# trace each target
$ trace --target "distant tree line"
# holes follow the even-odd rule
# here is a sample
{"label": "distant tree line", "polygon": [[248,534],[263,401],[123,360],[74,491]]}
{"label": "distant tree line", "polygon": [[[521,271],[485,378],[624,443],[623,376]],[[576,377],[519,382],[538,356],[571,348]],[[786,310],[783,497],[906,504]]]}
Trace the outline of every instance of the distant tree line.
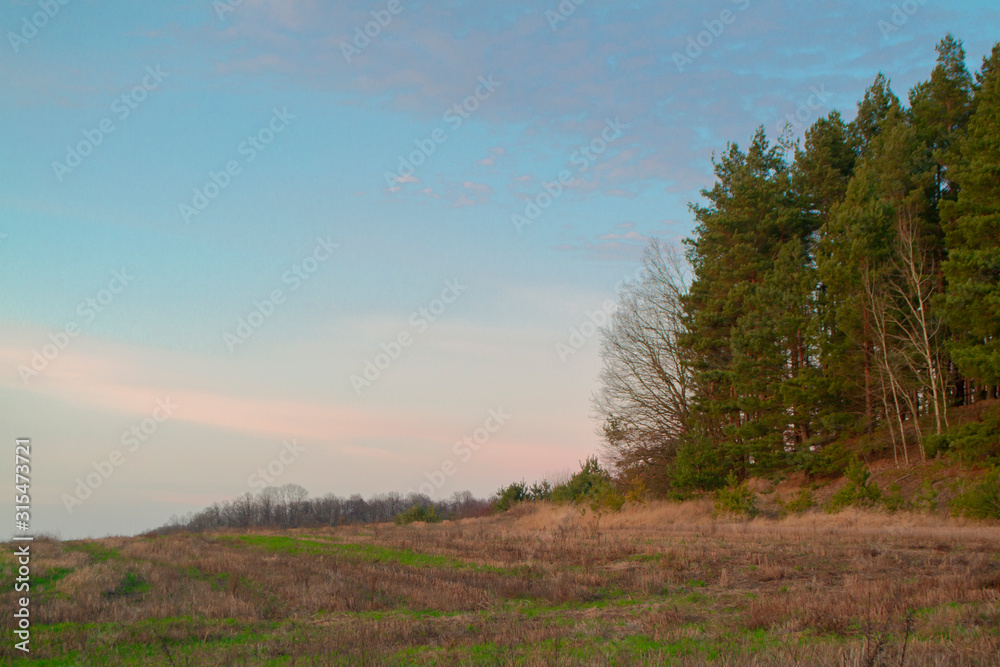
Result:
{"label": "distant tree line", "polygon": [[430,520],[457,519],[488,515],[493,512],[493,500],[476,499],[469,491],[455,493],[450,500],[434,501],[428,496],[414,493],[404,497],[397,493],[382,494],[365,499],[358,493],[345,499],[332,494],[310,499],[306,490],[297,484],[287,484],[279,487],[269,487],[254,495],[248,493],[230,501],[215,503],[202,511],[181,517],[175,516],[154,532],[161,534],[183,531],[199,532],[231,528],[244,529],[265,527],[282,529],[315,526],[332,526],[389,522],[401,517],[408,517],[415,520]]}
{"label": "distant tree line", "polygon": [[880,73],[847,123],[836,110],[813,124],[800,144],[787,132],[772,146],[761,127],[745,152],[733,143],[713,161],[716,182],[691,209],[697,226],[682,255],[653,242],[646,252],[644,277],[623,289],[620,306],[603,332],[601,390],[594,399],[607,450],[621,478],[664,495],[719,488],[730,474],[737,479],[787,468],[820,469],[837,453],[841,470],[846,465],[837,444],[882,430],[899,466],[927,456],[926,444],[949,429],[948,409],[998,397],[1000,381],[1000,43],[972,75],[962,43],[949,34],[937,46],[937,63],[929,79],[913,87],[904,106]]}

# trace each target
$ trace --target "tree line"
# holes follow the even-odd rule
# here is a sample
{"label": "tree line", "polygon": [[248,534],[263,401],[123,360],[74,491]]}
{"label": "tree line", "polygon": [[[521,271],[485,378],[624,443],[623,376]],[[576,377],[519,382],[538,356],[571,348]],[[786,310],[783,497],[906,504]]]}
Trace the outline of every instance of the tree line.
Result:
{"label": "tree line", "polygon": [[702,191],[705,202],[689,205],[697,226],[681,252],[652,241],[644,257],[644,277],[627,285],[619,295],[620,306],[603,332],[601,388],[594,400],[608,454],[623,479],[665,495],[720,487],[731,473],[738,478],[793,467],[819,467],[849,438],[862,441],[879,429],[899,466],[927,457],[927,443],[949,429],[949,408],[998,397],[1000,369],[1000,44],[995,45],[974,75],[968,71],[963,44],[949,34],[937,46],[937,61],[929,79],[912,87],[904,105],[881,72],[867,90],[849,123],[836,110],[809,127],[802,141],[792,141],[790,129],[772,144],[761,127],[744,150],[732,142],[713,162],[716,184]]}
{"label": "tree line", "polygon": [[307,490],[295,483],[276,487],[267,487],[256,494],[247,493],[229,501],[218,502],[196,513],[171,517],[165,525],[153,531],[159,535],[182,531],[198,532],[225,529],[246,529],[262,527],[283,529],[316,526],[332,526],[389,522],[396,520],[416,520],[435,521],[466,518],[488,515],[493,512],[493,500],[476,499],[469,491],[455,493],[451,499],[436,501],[423,494],[412,493],[406,496],[394,492],[372,496],[368,500],[357,494],[344,498],[331,494],[309,499]]}

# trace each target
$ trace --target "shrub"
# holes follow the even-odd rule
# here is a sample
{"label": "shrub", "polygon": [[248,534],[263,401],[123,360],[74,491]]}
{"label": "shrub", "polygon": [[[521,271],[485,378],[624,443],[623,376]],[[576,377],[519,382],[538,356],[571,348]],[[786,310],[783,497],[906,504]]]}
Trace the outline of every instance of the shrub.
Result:
{"label": "shrub", "polygon": [[809,489],[801,489],[797,497],[786,505],[791,512],[802,513],[816,505],[812,493]]}
{"label": "shrub", "polygon": [[531,501],[546,501],[551,499],[553,490],[550,484],[547,480],[543,480],[541,483],[535,482],[528,491]]}
{"label": "shrub", "polygon": [[979,519],[1000,519],[1000,467],[995,467],[976,484],[970,488],[958,494],[951,502],[951,511],[953,515]]}
{"label": "shrub", "polygon": [[1000,462],[1000,410],[995,408],[983,413],[983,421],[966,423],[939,435],[933,434],[926,437],[924,444],[927,455],[931,457],[945,453],[958,462],[965,465],[980,464],[984,461]]}
{"label": "shrub", "polygon": [[700,491],[708,491],[721,488],[725,483],[727,465],[721,448],[706,437],[689,436],[680,442],[677,452],[669,471],[671,489],[668,497],[674,500],[686,500]]}
{"label": "shrub", "polygon": [[433,505],[427,505],[417,504],[396,516],[394,522],[399,525],[406,525],[418,521],[429,523],[437,523],[442,521],[442,519]]}
{"label": "shrub", "polygon": [[925,452],[928,458],[934,458],[940,454],[946,453],[950,446],[948,433],[932,434],[926,436],[923,443]]}
{"label": "shrub", "polygon": [[581,464],[581,470],[573,475],[568,481],[554,488],[550,497],[557,502],[570,502],[574,503],[589,502],[599,497],[607,499],[612,495],[617,494],[610,473],[601,467],[596,456],[589,458]]}
{"label": "shrub", "polygon": [[843,488],[836,492],[827,504],[825,510],[829,513],[836,513],[849,506],[871,507],[879,503],[882,497],[881,491],[875,483],[870,481],[870,473],[859,458],[855,457],[851,461],[846,470],[847,483]]}
{"label": "shrub", "polygon": [[791,513],[800,514],[815,506],[815,501],[811,491],[806,488],[802,488],[795,498],[786,502],[779,498],[776,499],[779,509],[779,515],[783,518]]}
{"label": "shrub", "polygon": [[835,477],[844,474],[850,463],[853,455],[850,449],[842,442],[837,441],[820,447],[813,451],[804,451],[797,454],[795,459],[797,467],[812,477]]}
{"label": "shrub", "polygon": [[548,500],[552,498],[553,490],[549,482],[545,480],[533,483],[529,488],[523,480],[501,488],[496,495],[497,499],[494,505],[494,513],[506,512],[515,505],[521,502],[535,502]]}
{"label": "shrub", "polygon": [[882,501],[883,506],[890,512],[896,512],[904,509],[907,503],[902,495],[902,489],[898,483],[894,482],[887,489],[888,493],[883,496]]}
{"label": "shrub", "polygon": [[611,485],[603,485],[589,497],[589,505],[591,510],[596,513],[607,511],[617,512],[621,509],[626,501],[625,496],[620,493]]}
{"label": "shrub", "polygon": [[715,494],[714,515],[728,513],[742,515],[752,518],[756,516],[759,511],[756,504],[756,494],[748,488],[746,482],[739,482],[735,474],[731,473],[726,478],[727,486],[716,490]]}
{"label": "shrub", "polygon": [[937,504],[936,499],[938,494],[937,490],[933,488],[930,480],[924,480],[920,491],[916,494],[912,503],[913,510],[927,512],[934,512],[937,508]]}
{"label": "shrub", "polygon": [[497,500],[493,510],[496,512],[505,512],[515,505],[520,502],[531,500],[531,495],[525,481],[513,483],[506,487],[502,487],[497,493]]}
{"label": "shrub", "polygon": [[629,485],[628,489],[625,494],[625,501],[635,504],[641,504],[645,502],[649,494],[647,487],[644,480],[640,478],[635,478]]}

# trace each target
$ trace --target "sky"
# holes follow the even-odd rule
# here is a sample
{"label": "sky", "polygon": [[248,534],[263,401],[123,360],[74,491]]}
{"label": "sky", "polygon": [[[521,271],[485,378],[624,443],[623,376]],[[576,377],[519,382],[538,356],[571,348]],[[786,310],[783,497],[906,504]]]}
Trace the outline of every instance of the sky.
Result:
{"label": "sky", "polygon": [[[179,515],[274,484],[299,483],[313,495],[422,491],[439,500],[466,489],[483,498],[509,482],[564,475],[601,447],[590,399],[598,388],[600,334],[621,282],[635,275],[650,238],[677,245],[693,231],[689,204],[713,181],[711,158],[731,141],[744,146],[760,125],[775,139],[789,118],[794,137],[835,108],[851,119],[857,102],[880,70],[902,97],[934,67],[936,43],[949,31],[964,41],[972,71],[999,37],[1000,8],[991,0],[905,2],[724,0],[694,3],[579,0],[427,1],[208,0],[143,3],[108,0],[1,0],[0,10],[0,394],[0,443],[14,450],[16,438],[30,438],[30,529],[69,538],[140,533]],[[15,485],[13,459],[4,484]]]}

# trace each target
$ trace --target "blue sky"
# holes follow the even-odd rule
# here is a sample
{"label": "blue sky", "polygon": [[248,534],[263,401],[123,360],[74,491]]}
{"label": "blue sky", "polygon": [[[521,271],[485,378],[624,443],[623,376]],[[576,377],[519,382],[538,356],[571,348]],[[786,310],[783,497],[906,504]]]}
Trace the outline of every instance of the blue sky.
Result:
{"label": "blue sky", "polygon": [[[1000,10],[991,2],[936,3],[715,1],[704,3],[634,2],[325,2],[265,0],[141,3],[47,0],[0,3],[0,140],[4,158],[0,163],[0,398],[4,440],[29,435],[35,444],[32,482],[35,526],[68,537],[134,532],[255,488],[249,480],[294,441],[303,451],[275,477],[275,484],[300,483],[315,495],[415,490],[449,459],[459,468],[433,496],[466,489],[485,496],[505,482],[567,471],[599,447],[589,403],[600,367],[596,335],[565,360],[555,350],[614,294],[615,284],[633,272],[650,236],[675,244],[691,232],[689,205],[711,181],[711,156],[732,140],[744,144],[760,124],[774,137],[789,113],[809,124],[835,107],[850,118],[866,86],[883,70],[901,95],[932,70],[935,43],[949,30],[965,42],[973,70],[997,38]],[[454,443],[474,433],[499,408],[511,416],[468,461],[456,458]],[[144,424],[153,431],[131,452],[121,435]],[[532,201],[542,204],[530,226],[513,224]],[[365,385],[351,379],[379,360],[385,367]],[[245,340],[232,344],[243,319],[260,323]],[[393,356],[377,358],[402,336],[411,342]],[[166,417],[156,400],[177,404]]]}

